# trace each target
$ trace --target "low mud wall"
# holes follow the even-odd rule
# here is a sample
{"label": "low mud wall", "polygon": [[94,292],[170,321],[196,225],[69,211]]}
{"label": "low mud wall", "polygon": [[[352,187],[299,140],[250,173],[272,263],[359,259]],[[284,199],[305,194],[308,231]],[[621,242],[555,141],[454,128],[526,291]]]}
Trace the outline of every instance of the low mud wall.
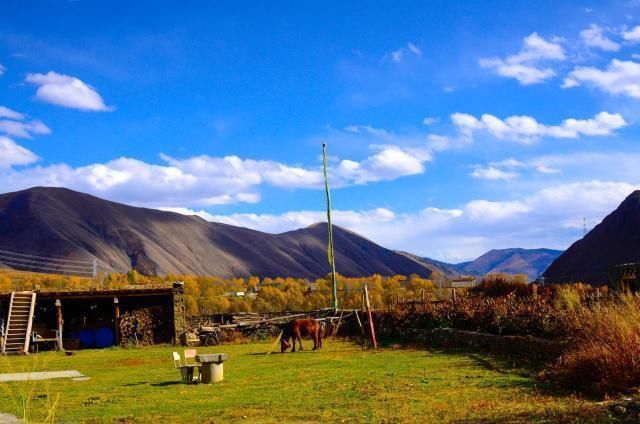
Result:
{"label": "low mud wall", "polygon": [[492,334],[460,330],[449,328],[423,329],[415,328],[406,328],[401,331],[402,334],[395,334],[410,342],[424,344],[435,347],[466,347],[490,352],[499,355],[524,357],[536,361],[548,361],[558,358],[562,353],[567,343],[544,339],[531,336],[496,335]]}

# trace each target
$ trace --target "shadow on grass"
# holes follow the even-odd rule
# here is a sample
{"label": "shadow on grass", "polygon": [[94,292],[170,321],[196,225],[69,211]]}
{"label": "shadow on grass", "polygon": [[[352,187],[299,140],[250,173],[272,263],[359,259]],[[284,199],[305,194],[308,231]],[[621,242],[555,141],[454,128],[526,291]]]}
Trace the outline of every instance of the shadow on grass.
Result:
{"label": "shadow on grass", "polygon": [[145,381],[146,382],[139,382],[123,384],[123,387],[139,386],[142,385],[148,385],[149,383]]}
{"label": "shadow on grass", "polygon": [[154,383],[150,384],[150,386],[157,387],[162,387],[178,385],[180,385],[185,384],[179,381],[167,381],[169,382]]}

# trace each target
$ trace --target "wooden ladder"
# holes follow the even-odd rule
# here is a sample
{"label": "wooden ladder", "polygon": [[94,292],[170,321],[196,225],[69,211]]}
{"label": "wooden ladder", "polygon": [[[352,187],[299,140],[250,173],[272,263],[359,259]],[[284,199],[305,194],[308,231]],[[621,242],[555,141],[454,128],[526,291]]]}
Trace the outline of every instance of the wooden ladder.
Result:
{"label": "wooden ladder", "polygon": [[36,293],[29,291],[23,291],[21,292],[12,292],[6,326],[6,336],[2,341],[2,354],[24,354],[28,353],[31,336],[31,331],[35,307]]}

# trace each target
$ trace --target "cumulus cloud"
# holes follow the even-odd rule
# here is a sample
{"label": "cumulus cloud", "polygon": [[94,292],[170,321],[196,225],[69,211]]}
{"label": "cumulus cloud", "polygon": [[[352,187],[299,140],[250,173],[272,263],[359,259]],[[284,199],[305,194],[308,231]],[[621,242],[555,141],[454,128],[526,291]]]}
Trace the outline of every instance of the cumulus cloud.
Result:
{"label": "cumulus cloud", "polygon": [[15,143],[14,141],[7,137],[0,136],[0,169],[5,168],[9,168],[13,166],[28,165],[33,163],[39,160],[39,157],[27,149]]}
{"label": "cumulus cloud", "polygon": [[0,76],[1,76],[5,73],[7,69],[4,65],[0,64]]}
{"label": "cumulus cloud", "polygon": [[640,98],[640,64],[632,61],[622,61],[614,58],[607,67],[603,70],[593,67],[576,67],[563,81],[562,88],[572,88],[584,84],[595,88],[610,94],[626,96],[636,98]]}
{"label": "cumulus cloud", "polygon": [[414,43],[408,42],[405,46],[389,53],[384,56],[386,57],[390,57],[393,62],[400,63],[405,59],[410,56],[422,56],[422,51]]}
{"label": "cumulus cloud", "polygon": [[548,64],[552,62],[564,61],[566,58],[565,50],[557,40],[546,40],[534,32],[523,39],[523,46],[519,52],[505,58],[483,58],[479,59],[480,66],[484,68],[491,69],[497,74],[504,77],[517,79],[521,85],[528,85],[541,83],[555,76],[556,72]]}
{"label": "cumulus cloud", "polygon": [[26,81],[38,86],[35,97],[42,101],[63,107],[87,111],[112,111],[112,107],[106,106],[101,96],[94,88],[77,78],[71,76],[60,74],[51,71],[46,74],[36,73],[27,74]]}
{"label": "cumulus cloud", "polygon": [[[626,196],[639,187],[625,182],[603,181],[596,180],[551,186],[534,192],[520,199],[493,200],[479,199],[471,200],[457,209],[430,207],[415,212],[403,213],[384,208],[357,211],[339,210],[331,215],[335,223],[358,233],[386,247],[408,251],[442,260],[457,261],[472,259],[492,248],[522,247],[531,248],[546,247],[563,249],[581,236],[582,217],[586,218],[590,226],[594,225],[615,208]],[[290,211],[282,214],[246,214],[214,215],[206,219],[273,233],[288,231],[326,220],[324,210],[312,211]]]}
{"label": "cumulus cloud", "polygon": [[635,27],[627,31],[623,31],[622,36],[624,40],[635,43],[640,41],[640,26],[635,26]]}
{"label": "cumulus cloud", "polygon": [[385,180],[391,180],[406,176],[420,174],[424,172],[425,168],[424,163],[431,160],[431,154],[425,149],[418,149],[404,148],[392,145],[372,146],[375,151],[373,155],[360,162],[349,160],[342,160],[337,167],[332,173],[344,184],[351,182],[357,184],[361,184]]}
{"label": "cumulus cloud", "polygon": [[605,36],[602,28],[595,24],[591,24],[588,28],[580,32],[580,39],[586,46],[601,49],[605,51],[617,51],[620,49],[620,45],[612,40]]}
{"label": "cumulus cloud", "polygon": [[[323,187],[323,174],[320,166],[309,168],[285,164],[273,161],[245,159],[236,156],[216,157],[204,155],[180,159],[161,154],[162,164],[153,164],[130,158],[120,158],[104,163],[97,163],[73,168],[65,164],[34,167],[16,170],[6,169],[0,173],[0,178],[3,182],[2,191],[9,191],[22,189],[38,185],[47,186],[63,186],[124,203],[154,207],[204,207],[218,205],[242,203],[255,203],[260,201],[259,187],[263,185],[292,189],[319,189]],[[394,145],[374,146],[374,153],[362,161],[342,160],[330,168],[329,173],[334,188],[392,179],[423,172],[423,162],[429,159],[425,152],[404,149]]]}
{"label": "cumulus cloud", "polygon": [[484,131],[496,138],[502,140],[511,140],[523,143],[531,143],[542,137],[561,138],[578,138],[582,136],[598,136],[610,135],[628,124],[621,115],[617,113],[600,112],[591,119],[579,119],[571,118],[563,120],[559,125],[546,125],[538,122],[535,118],[528,116],[510,116],[503,120],[491,114],[483,114],[480,118],[464,113],[455,113],[451,115],[452,122],[458,129],[463,136],[471,138],[476,131]]}

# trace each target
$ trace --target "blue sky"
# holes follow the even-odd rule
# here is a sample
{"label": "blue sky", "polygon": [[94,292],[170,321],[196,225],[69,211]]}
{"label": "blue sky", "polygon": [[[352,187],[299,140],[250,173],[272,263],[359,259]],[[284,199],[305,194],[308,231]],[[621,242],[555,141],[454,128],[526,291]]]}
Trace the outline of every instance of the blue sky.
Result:
{"label": "blue sky", "polygon": [[321,142],[328,142],[336,222],[387,246],[450,261],[470,259],[492,248],[517,247],[565,248],[583,234],[583,221],[591,228],[640,184],[638,134],[640,85],[640,1],[437,2],[320,2],[301,5],[297,2],[211,2],[23,1],[4,1],[0,13],[0,191],[7,192],[38,185],[64,186],[128,204],[199,214],[207,219],[279,233],[324,219],[320,164]]}

